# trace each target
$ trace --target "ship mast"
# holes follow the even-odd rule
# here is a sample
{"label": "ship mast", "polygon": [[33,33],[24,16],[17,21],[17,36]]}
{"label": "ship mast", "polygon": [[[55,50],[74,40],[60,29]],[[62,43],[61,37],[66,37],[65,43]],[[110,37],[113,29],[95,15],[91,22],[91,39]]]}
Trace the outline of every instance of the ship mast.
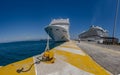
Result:
{"label": "ship mast", "polygon": [[115,38],[115,32],[116,28],[117,18],[119,6],[119,0],[117,0],[116,9],[114,22],[113,31],[112,38],[113,36],[113,45],[115,41],[115,40],[114,36]]}

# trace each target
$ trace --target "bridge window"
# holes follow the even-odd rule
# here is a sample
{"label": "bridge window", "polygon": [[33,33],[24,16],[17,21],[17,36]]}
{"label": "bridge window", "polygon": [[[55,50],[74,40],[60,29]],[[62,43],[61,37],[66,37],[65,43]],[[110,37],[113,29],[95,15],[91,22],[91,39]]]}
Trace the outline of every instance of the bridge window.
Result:
{"label": "bridge window", "polygon": [[60,29],[56,29],[56,31],[58,30]]}

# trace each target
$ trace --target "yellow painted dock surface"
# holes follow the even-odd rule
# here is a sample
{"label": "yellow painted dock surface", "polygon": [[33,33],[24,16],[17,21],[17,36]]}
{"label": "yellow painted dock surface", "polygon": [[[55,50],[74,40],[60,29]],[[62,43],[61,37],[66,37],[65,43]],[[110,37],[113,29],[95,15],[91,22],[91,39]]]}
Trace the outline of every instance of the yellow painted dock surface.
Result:
{"label": "yellow painted dock surface", "polygon": [[50,50],[54,52],[55,56],[55,63],[51,64],[49,64],[42,62],[38,64],[34,64],[32,68],[29,71],[25,72],[17,73],[16,71],[21,68],[24,67],[24,69],[28,69],[34,62],[38,60],[37,57],[41,56],[39,55],[35,56],[24,60],[13,63],[6,66],[1,67],[0,70],[0,75],[113,75],[99,65],[94,61],[82,50],[72,41],[68,42],[66,42]]}
{"label": "yellow painted dock surface", "polygon": [[33,62],[33,58],[29,58],[15,63],[10,64],[6,66],[4,66],[1,68],[0,69],[0,75],[35,75],[35,70],[34,65],[30,71],[22,73],[19,73],[15,72],[18,71],[16,70],[22,67],[28,68],[34,61]]}

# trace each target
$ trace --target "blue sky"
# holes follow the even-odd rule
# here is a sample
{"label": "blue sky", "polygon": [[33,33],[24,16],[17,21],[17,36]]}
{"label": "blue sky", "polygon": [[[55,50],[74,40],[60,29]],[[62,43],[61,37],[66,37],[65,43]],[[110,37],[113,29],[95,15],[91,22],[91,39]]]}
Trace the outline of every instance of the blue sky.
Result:
{"label": "blue sky", "polygon": [[[91,25],[95,25],[100,26],[108,30],[111,37],[112,33],[112,30],[113,28],[116,4],[116,0],[0,0],[0,42],[20,41],[23,40],[37,40],[42,38],[46,38],[47,36],[46,32],[44,31],[44,27],[48,25],[52,19],[57,18],[69,18],[70,20],[70,34],[72,38],[77,38],[78,34],[85,30],[87,30]],[[116,32],[115,36],[119,38],[120,38],[120,18],[120,14],[119,14],[117,23]],[[119,9],[119,13],[120,13],[120,7]]]}

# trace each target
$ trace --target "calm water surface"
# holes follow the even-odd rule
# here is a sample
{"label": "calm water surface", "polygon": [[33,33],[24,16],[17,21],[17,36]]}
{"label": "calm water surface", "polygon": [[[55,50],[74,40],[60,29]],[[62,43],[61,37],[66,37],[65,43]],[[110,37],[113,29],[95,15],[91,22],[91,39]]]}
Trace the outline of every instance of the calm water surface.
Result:
{"label": "calm water surface", "polygon": [[[40,41],[25,41],[19,42],[5,43],[0,43],[0,66],[4,66],[11,63],[21,60],[25,59],[26,58],[31,57],[38,54],[41,54],[44,50],[46,46],[46,40],[42,40]],[[50,41],[50,48],[54,48],[56,46],[62,44],[60,43],[56,43],[52,41]]]}

